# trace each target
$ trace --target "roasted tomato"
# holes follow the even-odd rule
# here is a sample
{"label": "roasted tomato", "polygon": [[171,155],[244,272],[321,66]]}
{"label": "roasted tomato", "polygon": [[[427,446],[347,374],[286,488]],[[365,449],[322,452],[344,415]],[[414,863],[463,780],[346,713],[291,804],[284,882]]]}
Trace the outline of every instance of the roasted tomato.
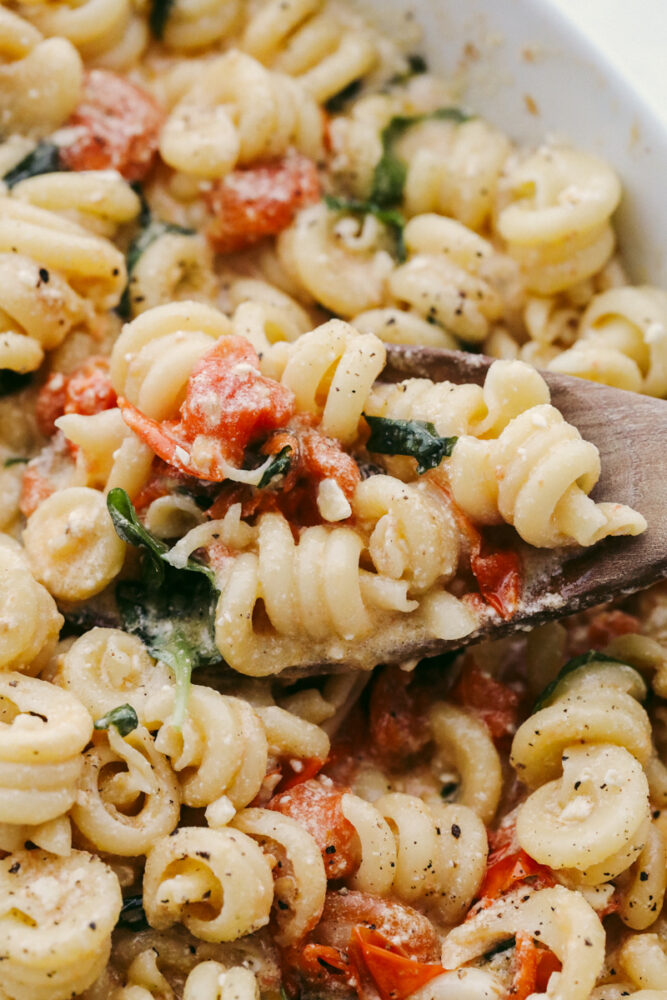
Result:
{"label": "roasted tomato", "polygon": [[107,358],[94,356],[89,358],[69,375],[58,373],[51,374],[38,394],[35,413],[38,425],[44,435],[51,436],[55,431],[55,419],[67,413],[74,413],[92,415],[114,407],[116,403],[116,395],[111,382],[109,371],[109,362]]}
{"label": "roasted tomato", "polygon": [[213,217],[208,229],[209,240],[216,251],[224,254],[242,250],[268,236],[276,235],[288,226],[299,209],[320,199],[320,186],[315,164],[301,154],[291,153],[284,158],[252,167],[235,170],[222,180],[214,184],[206,196],[207,206]]}
{"label": "roasted tomato", "polygon": [[73,129],[73,140],[61,148],[60,159],[63,167],[75,171],[115,169],[128,181],[136,181],[144,178],[152,166],[158,147],[159,132],[163,121],[163,113],[152,96],[123,77],[104,69],[92,69],[85,75],[82,99],[66,124]]}
{"label": "roasted tomato", "polygon": [[358,838],[355,829],[342,813],[341,800],[347,789],[335,786],[330,778],[306,780],[273,797],[267,807],[296,819],[311,835],[322,852],[327,878],[338,879],[347,877],[355,872],[360,862]]}

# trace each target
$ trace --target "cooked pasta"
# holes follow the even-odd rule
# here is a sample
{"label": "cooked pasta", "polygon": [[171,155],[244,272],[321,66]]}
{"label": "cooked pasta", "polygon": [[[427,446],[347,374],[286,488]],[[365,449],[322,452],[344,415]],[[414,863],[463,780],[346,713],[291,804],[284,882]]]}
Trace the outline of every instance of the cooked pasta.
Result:
{"label": "cooked pasta", "polygon": [[[531,149],[459,103],[460,85],[427,72],[408,10],[395,39],[339,0],[0,0],[0,1000],[261,1000],[667,1000],[667,598],[664,585],[523,633],[469,646],[486,624],[513,624],[541,549],[582,546],[647,528],[642,514],[593,491],[602,472],[599,452],[553,405],[540,368],[667,398],[667,292],[632,283],[616,250],[615,211],[622,193],[613,167],[559,140]],[[427,348],[482,351],[499,359],[469,385],[433,380]],[[400,379],[400,356],[386,344],[416,351],[424,377]],[[441,642],[464,646],[417,662],[403,650]]]}
{"label": "cooked pasta", "polygon": [[40,824],[66,814],[75,800],[79,780],[83,767],[82,752],[92,733],[92,720],[83,705],[69,692],[58,690],[44,681],[13,672],[0,674],[0,706],[2,725],[0,751],[2,794],[0,821],[12,824]]}
{"label": "cooked pasta", "polygon": [[114,872],[96,856],[77,850],[67,858],[58,858],[41,851],[21,851],[9,855],[0,862],[3,907],[1,917],[3,974],[2,987],[18,1000],[65,1000],[90,986],[105,966],[109,955],[112,932],[121,908],[120,888]]}

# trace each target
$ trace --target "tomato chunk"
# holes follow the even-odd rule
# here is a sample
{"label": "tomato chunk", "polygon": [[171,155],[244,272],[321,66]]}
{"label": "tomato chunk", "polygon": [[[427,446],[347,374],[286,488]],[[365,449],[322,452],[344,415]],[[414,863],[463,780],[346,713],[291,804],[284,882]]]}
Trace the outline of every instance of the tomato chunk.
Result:
{"label": "tomato chunk", "polygon": [[311,834],[321,851],[328,880],[344,878],[354,873],[360,862],[358,839],[355,829],[343,815],[341,801],[346,789],[335,786],[328,778],[323,781],[312,779],[296,785],[271,799],[267,807],[295,819]]}
{"label": "tomato chunk", "polygon": [[510,550],[499,550],[482,554],[481,542],[479,548],[471,553],[471,568],[484,599],[504,619],[510,619],[517,608],[521,590],[520,562],[517,553]]}
{"label": "tomato chunk", "polygon": [[404,1000],[417,990],[446,971],[442,965],[419,962],[410,957],[404,948],[395,944],[383,934],[370,928],[357,926],[353,929],[350,950],[353,963],[360,972],[359,976],[361,980],[364,971],[369,975],[382,1000]]}
{"label": "tomato chunk", "polygon": [[304,760],[281,760],[280,765],[281,779],[275,790],[275,794],[281,794],[296,786],[316,777],[327,761],[317,758],[309,758]]}
{"label": "tomato chunk", "polygon": [[89,358],[70,374],[52,373],[38,394],[35,413],[38,425],[43,434],[50,437],[55,431],[55,419],[67,413],[76,413],[86,415],[92,415],[114,407],[116,403],[116,395],[111,383],[108,358],[94,356]]}
{"label": "tomato chunk", "polygon": [[240,337],[225,337],[195,365],[189,379],[185,401],[181,409],[181,423],[189,439],[193,440],[198,434],[214,436],[223,442],[231,461],[239,462],[247,445],[287,423],[294,410],[294,394],[279,383],[260,374],[257,354],[249,343]]}
{"label": "tomato chunk", "polygon": [[163,114],[158,104],[151,95],[122,76],[105,69],[93,69],[85,74],[82,99],[67,123],[73,130],[74,137],[71,143],[61,148],[60,157],[62,167],[75,171],[115,169],[128,181],[136,181],[144,178],[152,166],[157,150],[160,129],[163,121]]}
{"label": "tomato chunk", "polygon": [[498,681],[485,672],[471,665],[466,665],[452,694],[454,698],[484,721],[488,728],[493,739],[498,740],[514,734],[517,726],[520,697],[512,688]]}
{"label": "tomato chunk", "polygon": [[180,409],[179,419],[159,422],[148,417],[122,397],[118,401],[125,422],[160,458],[183,474],[214,482],[221,482],[227,478],[226,464],[240,466],[247,446],[286,423],[294,411],[294,394],[276,381],[263,377],[258,370],[259,361],[253,347],[243,338],[230,336],[220,340],[195,366],[188,381],[185,400]]}
{"label": "tomato chunk", "polygon": [[439,939],[429,919],[421,913],[404,904],[356,891],[342,893],[329,891],[321,918],[304,943],[283,950],[283,970],[290,995],[348,997],[355,990],[360,1000],[399,1000],[444,970],[437,964],[440,948]]}
{"label": "tomato chunk", "polygon": [[213,217],[208,230],[208,237],[215,251],[225,254],[242,250],[269,236],[277,234],[288,226],[299,209],[320,199],[320,186],[315,163],[299,153],[290,153],[286,157],[250,168],[237,169],[213,186],[206,196],[207,206]]}
{"label": "tomato chunk", "polygon": [[369,739],[374,752],[391,766],[423,749],[431,738],[413,688],[413,676],[399,667],[385,667],[377,676],[372,686],[369,708]]}
{"label": "tomato chunk", "polygon": [[486,909],[501,896],[515,888],[520,883],[529,880],[531,888],[537,889],[551,887],[556,884],[552,871],[549,867],[538,863],[521,848],[516,837],[515,817],[511,813],[509,818],[498,830],[488,833],[491,850],[488,858],[486,875],[480,888],[478,901],[469,911],[467,919],[482,909]]}
{"label": "tomato chunk", "polygon": [[44,500],[53,494],[57,488],[54,483],[36,468],[28,466],[23,474],[21,493],[19,503],[19,509],[26,518],[31,516]]}
{"label": "tomato chunk", "polygon": [[515,956],[515,971],[510,994],[514,1000],[525,1000],[533,994],[545,992],[551,974],[560,970],[562,966],[557,958],[550,950],[538,947],[529,933],[521,931],[516,935]]}

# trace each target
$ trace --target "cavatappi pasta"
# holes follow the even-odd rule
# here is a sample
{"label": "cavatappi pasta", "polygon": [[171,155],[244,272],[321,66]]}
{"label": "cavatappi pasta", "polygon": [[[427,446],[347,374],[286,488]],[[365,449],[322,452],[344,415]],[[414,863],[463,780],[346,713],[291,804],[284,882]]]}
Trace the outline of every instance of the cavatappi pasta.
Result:
{"label": "cavatappi pasta", "polygon": [[[334,0],[0,0],[0,1000],[667,1000],[667,596],[664,586],[528,633],[421,661],[378,667],[408,640],[465,639],[484,621],[511,617],[521,596],[521,551],[590,545],[646,529],[641,513],[592,493],[601,472],[598,450],[553,407],[540,368],[667,398],[667,291],[630,283],[617,252],[613,217],[622,189],[611,165],[556,141],[526,149],[458,102],[455,87],[429,73],[422,59]],[[414,379],[383,382],[388,343],[481,351],[495,358],[482,386]]]}

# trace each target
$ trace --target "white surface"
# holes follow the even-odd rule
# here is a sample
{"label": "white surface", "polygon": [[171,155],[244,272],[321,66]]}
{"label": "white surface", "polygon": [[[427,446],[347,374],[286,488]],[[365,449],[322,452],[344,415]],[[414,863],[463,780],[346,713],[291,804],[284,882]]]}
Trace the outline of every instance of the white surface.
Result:
{"label": "white surface", "polygon": [[665,55],[667,43],[667,0],[547,0],[556,7],[601,50],[663,120],[667,123],[667,65]]}

